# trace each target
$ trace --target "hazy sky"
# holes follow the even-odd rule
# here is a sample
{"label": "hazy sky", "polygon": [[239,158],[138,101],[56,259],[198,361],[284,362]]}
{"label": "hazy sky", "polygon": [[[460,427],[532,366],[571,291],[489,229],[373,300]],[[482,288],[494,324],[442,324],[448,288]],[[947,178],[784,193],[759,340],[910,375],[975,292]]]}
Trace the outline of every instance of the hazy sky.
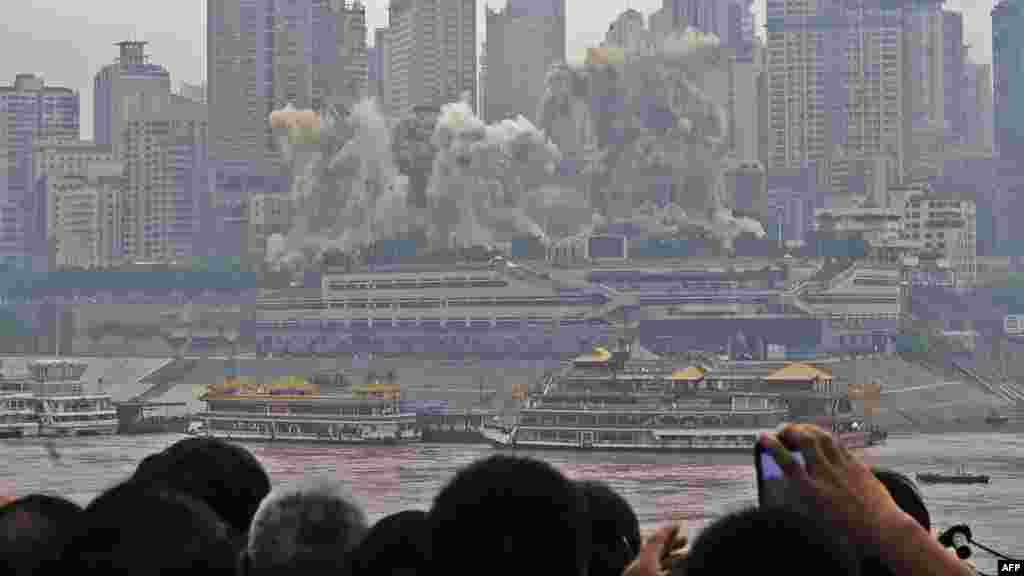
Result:
{"label": "hazy sky", "polygon": [[[23,72],[41,74],[49,82],[81,91],[82,131],[84,139],[92,137],[92,93],[93,77],[100,67],[112,61],[118,54],[114,42],[129,39],[148,41],[152,60],[169,68],[175,88],[183,81],[197,83],[204,77],[205,21],[205,0],[10,0],[5,3],[4,18],[0,25],[0,83],[11,83],[16,74]],[[568,51],[571,56],[601,41],[610,21],[628,6],[647,14],[661,7],[662,0],[567,0]],[[972,45],[971,53],[976,61],[991,61],[991,26],[990,11],[996,0],[947,0],[947,7],[964,11],[967,42]],[[385,24],[387,0],[366,0],[369,31]],[[478,0],[478,37],[484,39],[484,6],[503,7],[505,0]],[[764,0],[755,0],[759,15],[763,15]]]}

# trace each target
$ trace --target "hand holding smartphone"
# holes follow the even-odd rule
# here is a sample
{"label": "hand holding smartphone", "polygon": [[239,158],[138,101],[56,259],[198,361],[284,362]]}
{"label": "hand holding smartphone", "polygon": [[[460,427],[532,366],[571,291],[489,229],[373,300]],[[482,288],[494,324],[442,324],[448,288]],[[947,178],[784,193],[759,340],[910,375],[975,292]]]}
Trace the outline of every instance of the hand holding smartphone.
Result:
{"label": "hand holding smartphone", "polygon": [[[782,508],[808,514],[812,512],[808,504],[808,500],[802,495],[794,484],[788,479],[770,451],[758,442],[755,446],[755,467],[756,471],[759,508]],[[806,462],[802,453],[797,450],[790,450],[796,462],[806,470]]]}

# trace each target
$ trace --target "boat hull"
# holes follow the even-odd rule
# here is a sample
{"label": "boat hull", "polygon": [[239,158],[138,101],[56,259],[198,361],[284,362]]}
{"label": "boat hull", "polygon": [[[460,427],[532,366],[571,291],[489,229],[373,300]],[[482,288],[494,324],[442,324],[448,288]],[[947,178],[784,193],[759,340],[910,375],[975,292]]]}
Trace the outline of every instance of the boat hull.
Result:
{"label": "boat hull", "polygon": [[371,438],[363,437],[337,437],[306,435],[279,435],[271,436],[267,434],[247,432],[207,431],[191,432],[192,435],[216,438],[236,442],[267,443],[325,444],[342,445],[366,445],[389,446],[412,444],[422,442],[419,436]]}
{"label": "boat hull", "polygon": [[990,479],[988,475],[959,477],[952,476],[924,475],[918,474],[917,481],[924,484],[954,484],[958,485],[981,484],[988,484]]}
{"label": "boat hull", "polygon": [[66,437],[96,435],[113,435],[117,434],[118,424],[116,420],[112,422],[84,423],[52,424],[42,424],[39,428],[39,435],[45,437]]}
{"label": "boat hull", "polygon": [[39,423],[16,423],[14,424],[8,424],[0,425],[0,438],[15,438],[34,437],[39,435]]}
{"label": "boat hull", "polygon": [[583,446],[576,444],[568,444],[537,442],[525,442],[503,443],[492,441],[490,443],[493,448],[501,450],[548,451],[608,452],[666,453],[736,453],[751,454],[754,447],[753,443],[747,446],[709,446],[701,447],[671,446],[651,444],[623,445],[597,445]]}
{"label": "boat hull", "polygon": [[[745,442],[728,441],[708,442],[701,444],[691,442],[683,443],[669,441],[631,444],[585,444],[569,442],[527,441],[518,440],[514,434],[484,429],[481,433],[492,447],[501,450],[551,450],[593,452],[636,452],[659,453],[744,453],[749,454],[753,452],[756,440]],[[868,435],[861,433],[839,434],[839,441],[849,449],[863,449],[870,445]],[[752,432],[756,438],[758,430]]]}

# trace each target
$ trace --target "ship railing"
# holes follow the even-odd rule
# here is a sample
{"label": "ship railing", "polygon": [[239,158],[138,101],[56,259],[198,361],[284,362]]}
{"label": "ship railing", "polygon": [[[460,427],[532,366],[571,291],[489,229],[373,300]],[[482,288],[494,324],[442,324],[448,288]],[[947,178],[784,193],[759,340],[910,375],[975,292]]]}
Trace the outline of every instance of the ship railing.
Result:
{"label": "ship railing", "polygon": [[674,404],[655,405],[620,404],[612,403],[556,403],[538,402],[530,406],[530,410],[543,411],[587,410],[594,411],[653,412],[710,412],[733,413],[770,413],[784,410],[783,408],[770,406],[766,407],[735,407],[728,405]]}

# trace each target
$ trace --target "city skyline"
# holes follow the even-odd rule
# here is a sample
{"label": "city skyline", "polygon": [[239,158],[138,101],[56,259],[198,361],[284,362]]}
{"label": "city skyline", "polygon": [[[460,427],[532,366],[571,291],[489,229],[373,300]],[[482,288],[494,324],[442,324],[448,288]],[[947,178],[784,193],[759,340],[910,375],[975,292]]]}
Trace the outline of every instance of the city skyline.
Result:
{"label": "city skyline", "polygon": [[[0,66],[0,77],[12,79],[19,73],[41,74],[50,85],[63,86],[80,92],[82,110],[92,111],[92,84],[94,75],[117,56],[116,42],[124,40],[146,40],[153,60],[169,69],[175,90],[184,82],[196,84],[205,78],[205,42],[206,2],[201,0],[187,10],[176,4],[127,2],[123,0],[108,0],[99,11],[94,4],[70,4],[61,0],[34,0],[8,7],[8,18],[0,35],[0,49],[9,54],[18,53],[20,58],[5,60]],[[586,47],[600,44],[610,22],[625,9],[633,8],[647,15],[661,7],[662,0],[627,0],[595,3],[582,0],[566,0],[567,55],[570,60],[577,58]],[[970,56],[981,63],[991,63],[991,11],[995,0],[959,0],[946,2],[947,9],[964,11],[965,41],[972,46]],[[373,43],[373,30],[386,24],[386,0],[366,0],[368,43]],[[477,44],[483,41],[486,27],[484,6],[503,7],[503,1],[477,0]],[[92,114],[82,114],[82,138],[91,139],[94,133]],[[755,7],[759,29],[764,23],[764,0],[756,0]],[[102,16],[84,27],[90,15]]]}

